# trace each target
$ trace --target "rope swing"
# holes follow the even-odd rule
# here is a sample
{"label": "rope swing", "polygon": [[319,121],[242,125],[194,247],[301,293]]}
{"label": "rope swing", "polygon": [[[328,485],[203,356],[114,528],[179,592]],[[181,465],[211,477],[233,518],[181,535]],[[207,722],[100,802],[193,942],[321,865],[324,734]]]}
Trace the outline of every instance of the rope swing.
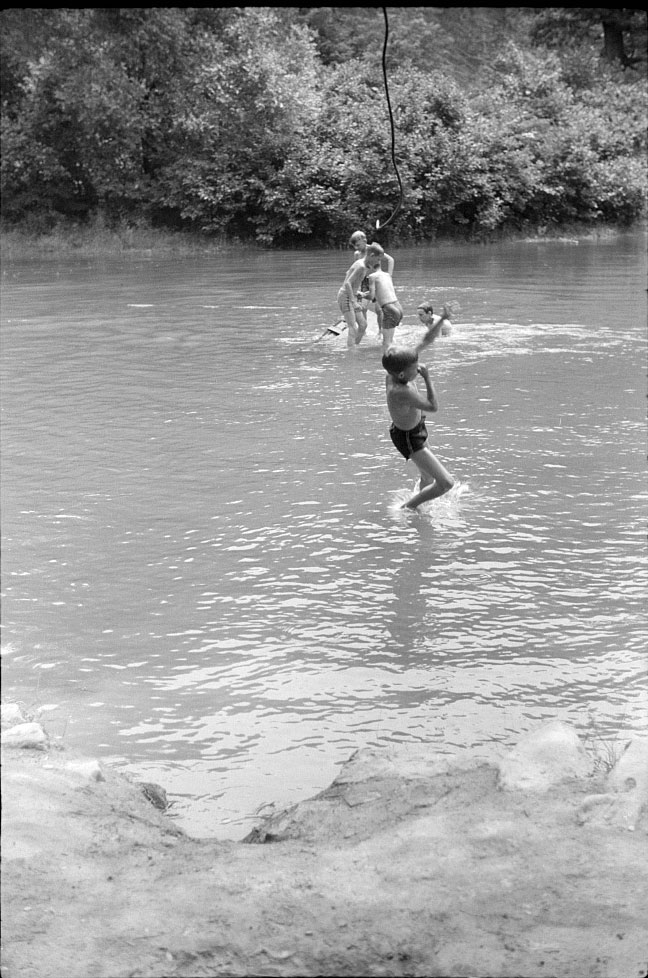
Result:
{"label": "rope swing", "polygon": [[400,197],[397,205],[390,217],[382,224],[377,220],[375,225],[376,230],[383,229],[389,226],[399,213],[403,205],[404,192],[395,156],[395,130],[394,121],[389,92],[386,65],[386,55],[389,33],[389,26],[386,6],[382,8],[385,24],[385,30],[382,57],[382,67],[384,87],[388,109],[391,129],[391,156],[394,169],[398,182],[400,190]]}

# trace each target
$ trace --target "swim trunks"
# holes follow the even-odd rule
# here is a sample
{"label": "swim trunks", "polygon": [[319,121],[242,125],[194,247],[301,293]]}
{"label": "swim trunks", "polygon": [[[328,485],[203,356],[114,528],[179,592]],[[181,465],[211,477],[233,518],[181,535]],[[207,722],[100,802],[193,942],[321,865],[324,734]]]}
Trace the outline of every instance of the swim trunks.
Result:
{"label": "swim trunks", "polygon": [[338,299],[338,305],[340,309],[343,313],[351,310],[352,308],[351,300],[349,298],[348,293],[345,288],[341,288],[338,292],[337,301]]}
{"label": "swim trunks", "polygon": [[383,320],[383,329],[395,329],[401,321],[403,316],[403,310],[399,302],[397,301],[388,303],[382,306]]}
{"label": "swim trunks", "polygon": [[390,436],[394,445],[405,458],[409,459],[413,453],[421,450],[425,445],[428,435],[425,423],[425,418],[422,417],[420,423],[413,428],[408,430],[400,429],[393,423],[390,428]]}

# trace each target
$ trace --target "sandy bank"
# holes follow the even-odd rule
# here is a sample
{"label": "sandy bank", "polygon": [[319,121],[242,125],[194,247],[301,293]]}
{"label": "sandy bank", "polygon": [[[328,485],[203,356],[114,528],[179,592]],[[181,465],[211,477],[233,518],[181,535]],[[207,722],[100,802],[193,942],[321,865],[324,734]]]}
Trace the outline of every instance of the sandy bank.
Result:
{"label": "sandy bank", "polygon": [[[456,763],[410,744],[388,751],[359,751],[324,792],[258,825],[243,843],[190,839],[153,805],[141,787],[107,766],[50,747],[46,732],[33,746],[3,746],[3,978],[137,978],[167,976],[497,976],[504,978],[642,978],[648,970],[648,946],[645,911],[648,902],[648,744],[633,740],[610,771],[596,764],[570,728],[556,722],[541,727],[496,765],[478,764],[468,755]],[[20,740],[21,717],[7,713],[3,739]]]}

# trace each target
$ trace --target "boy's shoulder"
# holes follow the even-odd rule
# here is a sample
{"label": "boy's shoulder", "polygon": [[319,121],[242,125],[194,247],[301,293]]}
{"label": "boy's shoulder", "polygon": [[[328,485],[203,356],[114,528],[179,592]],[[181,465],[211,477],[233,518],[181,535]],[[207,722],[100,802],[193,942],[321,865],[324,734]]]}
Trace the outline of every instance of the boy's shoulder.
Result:
{"label": "boy's shoulder", "polygon": [[396,398],[409,395],[410,391],[410,384],[400,382],[391,374],[387,373],[386,381],[387,391],[387,396]]}
{"label": "boy's shoulder", "polygon": [[364,259],[361,258],[353,262],[351,266],[348,269],[346,274],[348,278],[349,277],[359,273],[361,269],[366,271],[366,267],[364,263]]}

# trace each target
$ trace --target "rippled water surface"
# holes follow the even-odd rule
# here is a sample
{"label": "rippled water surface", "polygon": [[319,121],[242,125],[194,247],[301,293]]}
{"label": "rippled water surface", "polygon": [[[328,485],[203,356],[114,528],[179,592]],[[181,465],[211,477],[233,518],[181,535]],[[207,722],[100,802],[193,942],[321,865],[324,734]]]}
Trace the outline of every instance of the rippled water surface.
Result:
{"label": "rippled water surface", "polygon": [[540,720],[557,717],[603,737],[646,727],[645,396],[645,238],[635,235],[610,240],[397,250],[395,282],[406,312],[401,337],[417,339],[416,305],[424,298],[459,300],[461,309],[452,333],[425,354],[442,405],[429,424],[431,445],[459,482],[457,489],[413,514],[397,509],[416,477],[389,442],[379,344],[373,324],[365,344],[348,353],[344,338],[318,337],[336,318],[335,295],[349,261],[345,252],[227,254],[215,260],[138,258],[5,263],[3,272],[2,367],[3,694],[38,710],[57,740],[101,758],[120,759],[132,776],[164,785],[181,826],[195,834],[241,839],[263,804],[289,805],[324,788],[357,747],[422,741],[446,754],[472,746],[488,760]]}

